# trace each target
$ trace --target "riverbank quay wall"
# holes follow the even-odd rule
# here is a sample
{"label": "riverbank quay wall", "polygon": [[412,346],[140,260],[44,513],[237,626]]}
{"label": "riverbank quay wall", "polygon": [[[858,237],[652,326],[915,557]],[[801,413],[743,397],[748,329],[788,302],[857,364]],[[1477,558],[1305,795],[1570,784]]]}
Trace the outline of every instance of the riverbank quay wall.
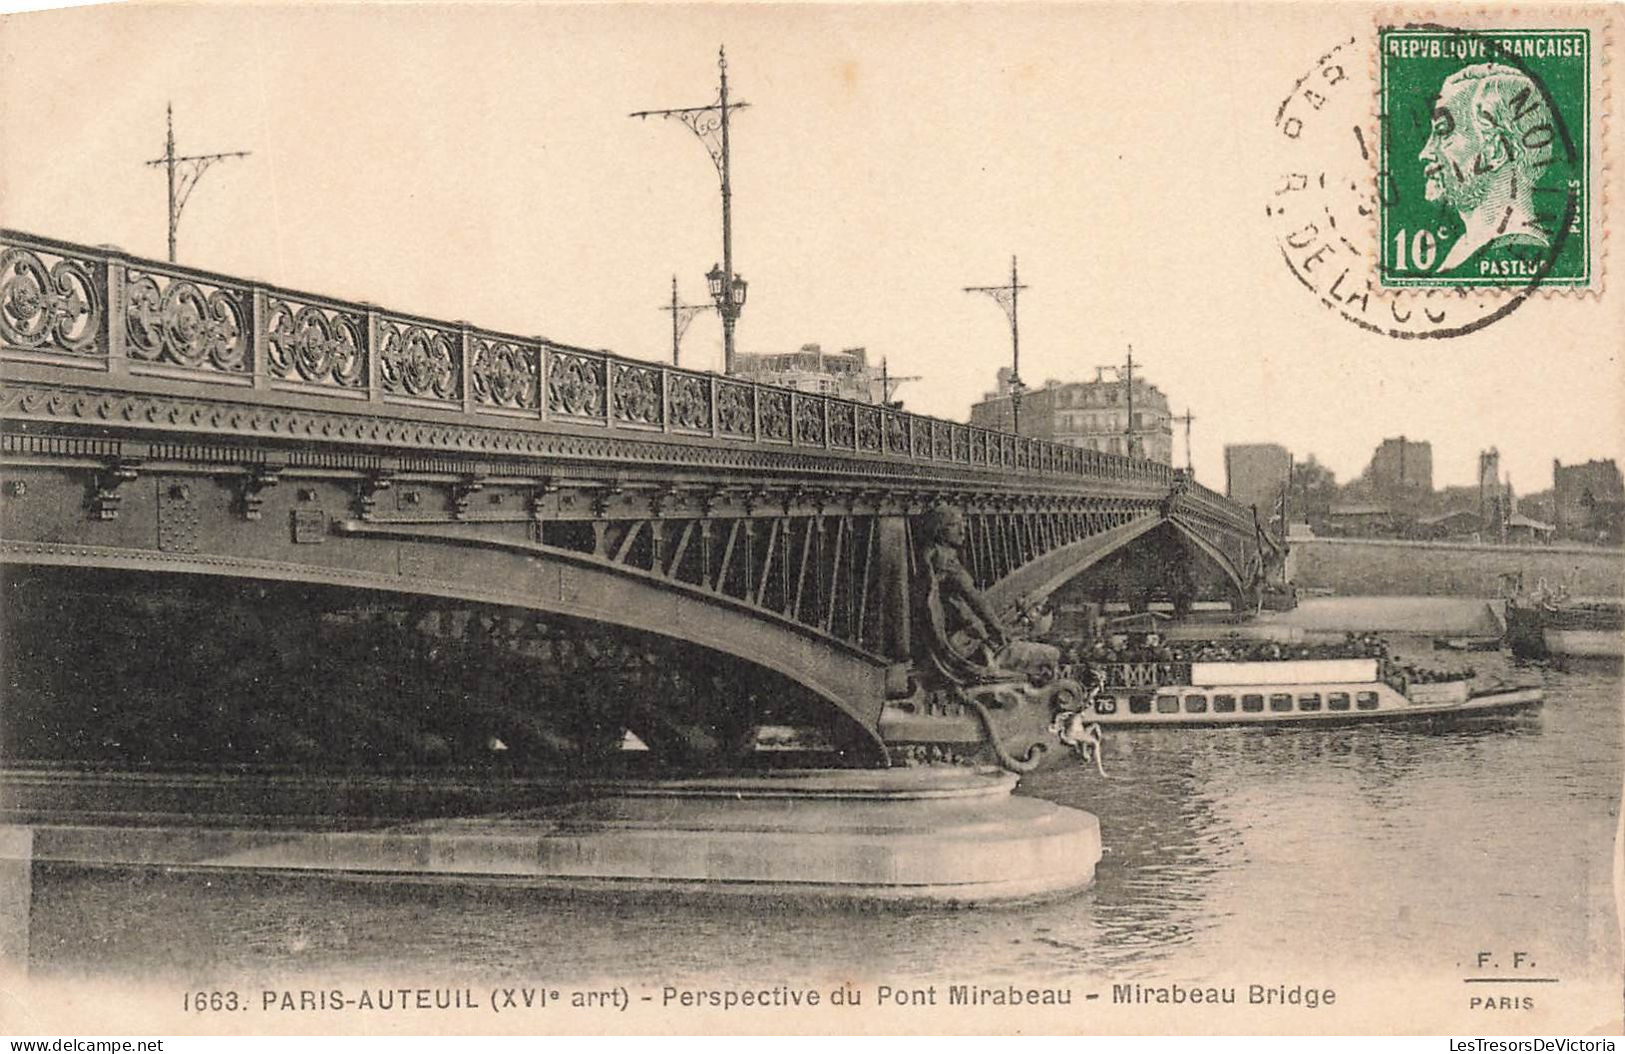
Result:
{"label": "riverbank quay wall", "polygon": [[1331,591],[1340,595],[1417,595],[1485,597],[1498,595],[1502,573],[1521,573],[1526,587],[1534,587],[1542,578],[1552,587],[1566,586],[1573,595],[1625,596],[1625,549],[1584,546],[1513,546],[1463,543],[1334,538],[1293,539],[1287,571],[1299,589]]}

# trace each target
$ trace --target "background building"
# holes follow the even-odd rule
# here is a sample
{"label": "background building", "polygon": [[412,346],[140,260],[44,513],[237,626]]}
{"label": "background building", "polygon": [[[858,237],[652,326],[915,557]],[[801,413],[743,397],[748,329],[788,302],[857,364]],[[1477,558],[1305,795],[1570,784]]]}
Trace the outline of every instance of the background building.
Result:
{"label": "background building", "polygon": [[1261,521],[1267,524],[1278,521],[1283,514],[1283,497],[1290,487],[1293,461],[1291,453],[1278,444],[1227,444],[1224,449],[1226,496],[1244,506],[1256,506]]}
{"label": "background building", "polygon": [[[1024,389],[1020,403],[1021,434],[1088,449],[1121,454],[1132,454],[1172,465],[1172,417],[1166,395],[1136,374],[1132,386],[1132,401],[1127,379],[1111,368],[1097,368],[1095,380],[1084,382],[1047,381],[1042,387]],[[971,407],[970,424],[1000,431],[1013,430],[1010,369],[998,370],[998,388]]]}
{"label": "background building", "polygon": [[1413,520],[1431,511],[1433,492],[1432,456],[1431,443],[1424,441],[1413,441],[1402,436],[1385,439],[1375,450],[1371,461],[1359,480],[1350,485],[1348,497],[1365,503],[1385,506],[1397,522]]}
{"label": "background building", "polygon": [[791,353],[736,353],[734,375],[745,379],[804,392],[829,395],[869,403],[895,401],[897,389],[906,381],[919,378],[889,376],[883,368],[869,366],[865,347],[848,348],[837,352],[824,352],[818,343],[810,343]]}
{"label": "background building", "polygon": [[1614,460],[1608,458],[1565,467],[1554,459],[1553,523],[1559,537],[1572,540],[1620,544],[1625,537],[1625,482]]}

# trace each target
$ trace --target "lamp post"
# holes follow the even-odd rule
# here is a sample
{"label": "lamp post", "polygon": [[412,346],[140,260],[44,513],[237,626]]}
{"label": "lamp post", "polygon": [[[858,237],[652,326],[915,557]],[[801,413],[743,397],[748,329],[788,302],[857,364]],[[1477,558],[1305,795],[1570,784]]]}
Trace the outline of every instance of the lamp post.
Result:
{"label": "lamp post", "polygon": [[165,167],[167,174],[168,196],[168,262],[176,263],[177,230],[182,211],[191,193],[207,169],[218,161],[250,156],[250,151],[240,151],[200,155],[177,156],[173,125],[172,103],[166,106],[166,136],[165,153],[162,157],[146,162],[149,167]]}
{"label": "lamp post", "polygon": [[1134,363],[1131,345],[1128,350],[1124,384],[1126,397],[1125,440],[1128,456],[1137,456],[1137,432],[1134,420],[1133,399],[1133,379]]}
{"label": "lamp post", "polygon": [[630,116],[644,118],[652,116],[679,120],[695,134],[706,148],[717,170],[721,186],[723,259],[708,277],[724,328],[724,373],[732,373],[734,365],[734,328],[745,299],[745,283],[733,270],[731,221],[730,112],[749,106],[744,102],[729,103],[725,51],[719,47],[719,102],[707,106],[634,112]]}
{"label": "lamp post", "polygon": [[714,305],[697,305],[683,304],[679,302],[677,276],[673,274],[671,286],[671,298],[670,305],[661,307],[661,311],[672,314],[672,364],[676,367],[679,363],[680,342],[689,325],[697,314],[712,309]]}
{"label": "lamp post", "polygon": [[1009,285],[974,287],[965,287],[964,291],[986,293],[1004,309],[1011,328],[1012,347],[1011,396],[1012,404],[1012,433],[1020,435],[1020,410],[1023,387],[1019,373],[1019,330],[1018,299],[1019,291],[1029,287],[1018,283],[1017,258],[1013,254]]}

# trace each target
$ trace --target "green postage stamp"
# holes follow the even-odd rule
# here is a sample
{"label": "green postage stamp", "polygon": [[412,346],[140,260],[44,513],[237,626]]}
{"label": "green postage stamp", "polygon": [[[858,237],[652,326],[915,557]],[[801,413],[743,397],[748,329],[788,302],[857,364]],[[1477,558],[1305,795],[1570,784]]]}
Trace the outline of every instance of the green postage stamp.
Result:
{"label": "green postage stamp", "polygon": [[1378,192],[1381,284],[1386,287],[1549,287],[1585,289],[1597,286],[1592,190],[1596,179],[1592,88],[1598,43],[1589,28],[1463,29],[1434,25],[1381,28],[1379,34],[1381,149]]}

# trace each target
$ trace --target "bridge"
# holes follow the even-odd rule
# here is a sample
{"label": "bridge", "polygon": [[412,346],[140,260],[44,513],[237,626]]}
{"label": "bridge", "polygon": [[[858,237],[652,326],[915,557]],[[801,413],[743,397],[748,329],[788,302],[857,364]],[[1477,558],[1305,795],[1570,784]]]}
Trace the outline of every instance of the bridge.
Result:
{"label": "bridge", "polygon": [[[899,746],[884,716],[920,682],[921,515],[936,506],[964,512],[963,567],[1009,623],[1114,554],[1142,552],[1150,564],[1245,600],[1282,556],[1245,511],[1169,466],[626,357],[540,337],[492,331],[7,230],[0,237],[0,544],[16,609],[34,581],[45,596],[124,593],[151,598],[180,583],[251,583],[279,606],[334,595],[482,605],[482,611],[539,613],[589,636],[610,627],[658,650],[667,642],[733,659],[818,701],[848,757],[884,766]],[[694,743],[694,728],[728,725],[716,696],[674,737],[669,715],[619,716],[646,743]],[[909,738],[931,741],[931,726],[911,720]]]}

